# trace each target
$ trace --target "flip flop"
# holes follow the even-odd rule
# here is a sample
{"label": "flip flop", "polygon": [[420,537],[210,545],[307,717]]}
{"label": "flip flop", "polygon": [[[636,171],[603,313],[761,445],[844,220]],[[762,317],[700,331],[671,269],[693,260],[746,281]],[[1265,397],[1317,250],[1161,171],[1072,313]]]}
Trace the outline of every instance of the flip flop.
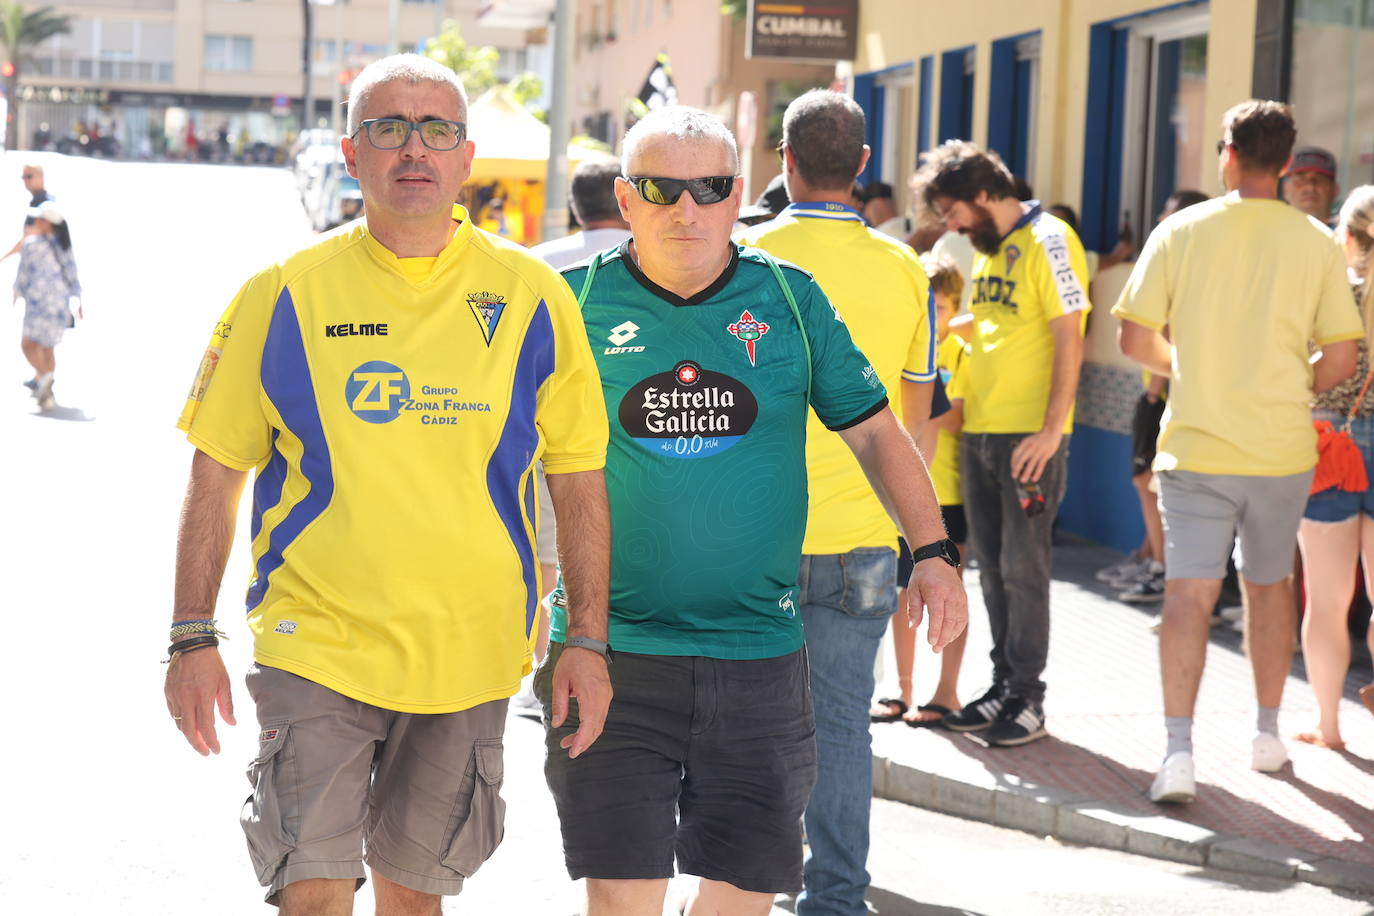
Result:
{"label": "flip flop", "polygon": [[938,714],[938,718],[932,719],[904,719],[907,725],[913,728],[934,727],[943,727],[943,718],[951,713],[950,709],[940,704],[928,703],[917,706],[917,712],[933,712]]}
{"label": "flip flop", "polygon": [[1374,713],[1374,683],[1360,689],[1359,695],[1366,708],[1372,713]]}
{"label": "flip flop", "polygon": [[1330,743],[1326,741],[1316,732],[1303,732],[1293,735],[1294,739],[1300,742],[1322,748],[1327,749],[1340,751],[1345,749],[1345,742],[1340,742]]}
{"label": "flip flop", "polygon": [[[899,698],[879,698],[870,710],[870,721],[876,723],[887,723],[901,720],[909,709],[908,704]],[[874,711],[881,707],[887,707],[889,712],[883,713]]]}

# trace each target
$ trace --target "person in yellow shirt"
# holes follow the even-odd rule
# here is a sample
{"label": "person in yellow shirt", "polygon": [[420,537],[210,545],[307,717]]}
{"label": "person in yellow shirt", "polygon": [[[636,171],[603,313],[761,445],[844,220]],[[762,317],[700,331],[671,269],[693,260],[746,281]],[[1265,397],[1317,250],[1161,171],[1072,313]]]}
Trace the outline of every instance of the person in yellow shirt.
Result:
{"label": "person in yellow shirt", "polygon": [[[1278,199],[1278,178],[1289,160],[1297,129],[1287,104],[1253,99],[1235,106],[1225,114],[1216,154],[1226,195],[1176,213],[1154,229],[1116,304],[1122,351],[1153,373],[1172,379],[1154,463],[1165,530],[1166,580],[1160,640],[1167,745],[1163,763],[1148,792],[1155,802],[1187,803],[1196,796],[1191,723],[1205,659],[1210,615],[1219,594],[1233,535],[1238,533],[1249,654],[1254,671],[1258,710],[1251,762],[1253,769],[1275,773],[1289,761],[1277,731],[1277,718],[1295,633],[1296,608],[1289,580],[1299,528],[1317,462],[1316,439],[1309,407],[1312,393],[1326,391],[1353,374],[1363,325],[1350,293],[1343,254],[1320,223]],[[1309,341],[1322,349],[1315,362],[1309,362]]]}
{"label": "person in yellow shirt", "polygon": [[418,55],[397,55],[369,64],[352,85],[343,155],[365,198],[367,215],[250,278],[217,325],[178,425],[196,448],[178,539],[174,608],[165,693],[170,716],[195,751],[219,753],[214,710],[234,724],[228,676],[218,651],[214,608],[233,537],[236,506],[249,469],[253,471],[252,576],[245,601],[256,661],[246,679],[260,722],[258,754],[249,771],[254,790],[241,816],[253,865],[270,901],[290,913],[348,912],[370,866],[379,912],[436,912],[493,851],[502,836],[502,742],[508,700],[528,670],[540,588],[535,543],[534,463],[542,457],[559,525],[572,638],[554,676],[553,723],[564,721],[574,693],[582,727],[562,744],[577,757],[598,738],[612,695],[606,661],[610,513],[602,474],[609,432],[598,375],[574,296],[556,272],[522,248],[481,231],[454,199],[472,169],[464,87],[451,70]]}
{"label": "person in yellow shirt", "polygon": [[1067,225],[1032,201],[1019,201],[1011,173],[997,155],[964,141],[949,141],[926,154],[914,180],[926,206],[971,242],[977,253],[971,272],[973,329],[968,364],[973,383],[965,389],[960,465],[970,542],[980,564],[980,581],[993,637],[993,684],[984,694],[944,719],[946,728],[977,732],[991,746],[1018,746],[1046,736],[1043,674],[1048,654],[1051,528],[1066,486],[1068,442],[1083,351],[1083,334],[1089,309],[1087,264],[1081,242]]}

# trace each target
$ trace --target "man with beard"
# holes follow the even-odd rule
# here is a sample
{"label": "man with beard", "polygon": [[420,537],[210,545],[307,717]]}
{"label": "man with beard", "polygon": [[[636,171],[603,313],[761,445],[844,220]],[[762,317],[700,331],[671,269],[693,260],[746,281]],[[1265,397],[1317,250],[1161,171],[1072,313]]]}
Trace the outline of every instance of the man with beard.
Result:
{"label": "man with beard", "polygon": [[1051,527],[1065,490],[1069,433],[1083,350],[1083,334],[1089,309],[1087,265],[1081,242],[1065,223],[1043,211],[1037,201],[1018,201],[1014,179],[998,156],[965,141],[949,141],[927,155],[914,180],[926,205],[952,229],[966,236],[978,252],[971,271],[973,327],[968,369],[975,382],[965,396],[960,461],[970,541],[981,565],[980,579],[993,637],[993,683],[986,693],[943,719],[947,727],[960,731],[980,731],[990,746],[1016,746],[1045,736],[1043,671],[1048,651]]}

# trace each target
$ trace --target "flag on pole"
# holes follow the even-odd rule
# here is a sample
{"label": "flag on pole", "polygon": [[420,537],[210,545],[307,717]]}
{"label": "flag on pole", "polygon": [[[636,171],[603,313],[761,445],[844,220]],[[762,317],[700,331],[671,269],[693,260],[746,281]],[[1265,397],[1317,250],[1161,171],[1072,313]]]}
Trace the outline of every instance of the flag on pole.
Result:
{"label": "flag on pole", "polygon": [[636,120],[641,119],[651,111],[661,107],[678,104],[678,94],[673,81],[671,65],[666,54],[659,53],[637,97],[631,100],[629,104],[630,112]]}

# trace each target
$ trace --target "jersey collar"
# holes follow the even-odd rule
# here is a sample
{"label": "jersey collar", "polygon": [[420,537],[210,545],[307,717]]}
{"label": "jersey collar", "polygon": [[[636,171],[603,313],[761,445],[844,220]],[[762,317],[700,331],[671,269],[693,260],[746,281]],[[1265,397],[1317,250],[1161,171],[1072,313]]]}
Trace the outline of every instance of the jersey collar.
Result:
{"label": "jersey collar", "polygon": [[[452,219],[457,225],[451,231],[449,241],[437,257],[427,279],[418,285],[423,286],[432,281],[444,267],[455,259],[472,239],[474,233],[472,224],[467,211],[462,205],[454,204],[452,208]],[[411,282],[402,268],[396,255],[383,245],[369,232],[365,232],[364,237],[367,248],[374,258],[389,269]]]}
{"label": "jersey collar", "polygon": [[674,306],[689,306],[708,301],[723,289],[733,277],[739,262],[739,246],[732,242],[730,260],[719,277],[708,286],[688,299],[684,298],[654,282],[643,273],[630,251],[633,236],[622,242],[618,249],[618,253],[627,270],[634,279],[650,293]]}
{"label": "jersey collar", "polygon": [[781,216],[791,216],[796,218],[817,219],[824,219],[836,221],[852,221],[867,225],[861,214],[853,208],[841,203],[833,202],[809,202],[807,203],[792,203],[782,211]]}
{"label": "jersey collar", "polygon": [[1025,201],[1030,207],[1002,238],[1003,243],[1008,237],[1034,220],[1043,212],[1040,202],[1036,200]]}

